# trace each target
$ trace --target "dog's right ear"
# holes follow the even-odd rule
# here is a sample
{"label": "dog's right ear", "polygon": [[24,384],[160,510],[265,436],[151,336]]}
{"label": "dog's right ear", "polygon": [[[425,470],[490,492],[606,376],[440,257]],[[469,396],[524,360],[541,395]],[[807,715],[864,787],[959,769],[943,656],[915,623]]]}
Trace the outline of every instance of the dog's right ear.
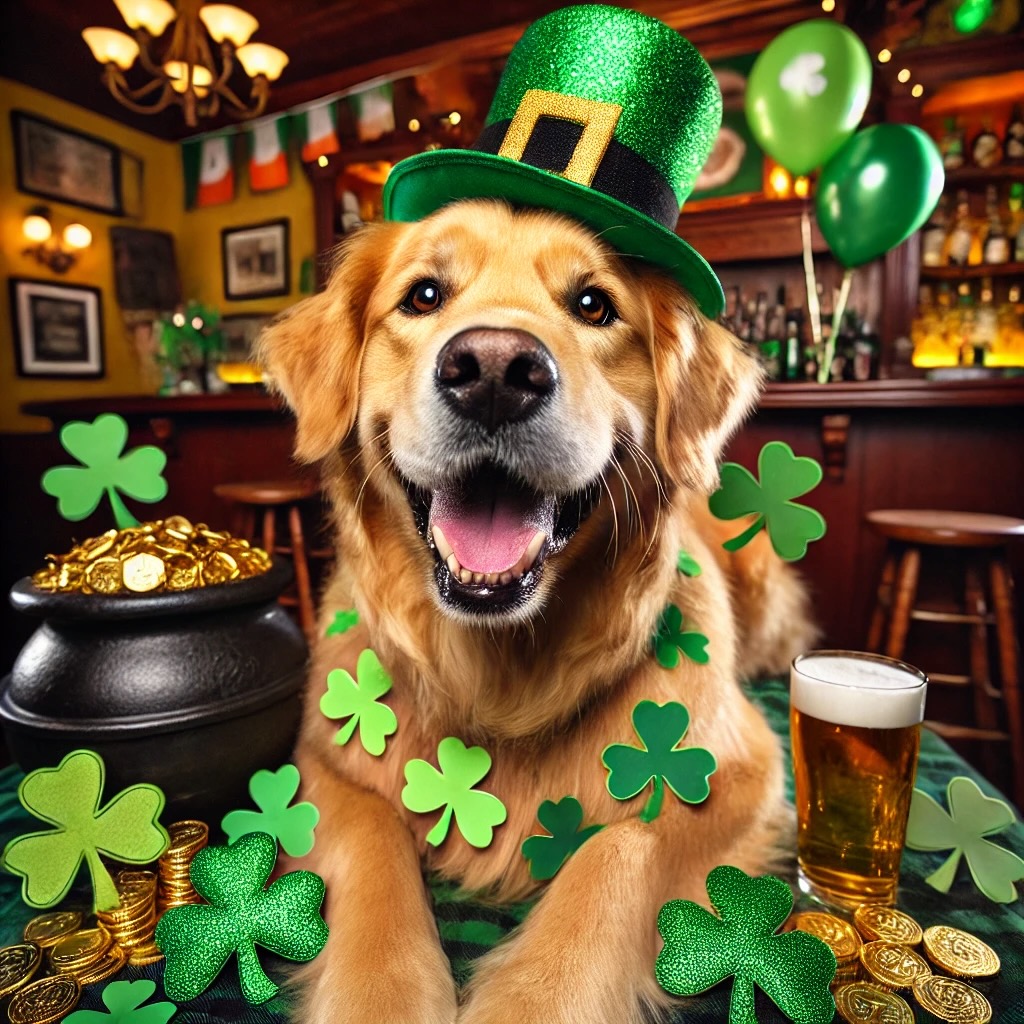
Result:
{"label": "dog's right ear", "polygon": [[327,289],[286,309],[263,330],[256,344],[257,360],[267,372],[272,389],[282,394],[297,417],[295,455],[302,462],[316,462],[338,448],[353,426],[357,411],[360,369],[364,347],[367,303],[396,239],[407,225],[381,222],[360,228],[339,250]]}

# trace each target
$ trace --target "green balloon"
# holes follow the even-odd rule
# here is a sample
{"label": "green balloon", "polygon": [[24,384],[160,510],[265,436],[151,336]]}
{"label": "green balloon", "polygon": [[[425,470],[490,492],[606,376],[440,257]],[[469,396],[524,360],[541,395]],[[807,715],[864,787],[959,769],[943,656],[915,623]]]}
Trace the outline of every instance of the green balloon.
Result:
{"label": "green balloon", "polygon": [[766,152],[796,176],[808,173],[831,157],[855,131],[867,106],[871,90],[872,64],[867,49],[855,33],[839,23],[826,19],[816,19],[796,24],[773,39],[753,64],[746,88],[746,114],[752,133]]}
{"label": "green balloon", "polygon": [[940,155],[932,139],[921,128],[900,124],[879,124],[860,131],[842,147],[822,169],[816,197],[816,211],[821,232],[837,259],[847,268],[859,266],[881,255],[905,240],[922,225],[935,207],[944,185],[944,172]]}

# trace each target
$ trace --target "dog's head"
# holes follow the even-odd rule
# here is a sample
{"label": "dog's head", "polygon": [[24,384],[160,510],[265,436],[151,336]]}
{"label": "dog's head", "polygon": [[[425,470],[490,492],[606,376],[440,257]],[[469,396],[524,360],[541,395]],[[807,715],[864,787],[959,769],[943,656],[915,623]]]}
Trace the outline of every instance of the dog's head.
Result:
{"label": "dog's head", "polygon": [[495,623],[525,619],[539,612],[555,581],[559,564],[572,565],[580,529],[599,536],[652,511],[623,504],[656,505],[683,488],[706,492],[715,485],[720,448],[756,395],[760,374],[732,336],[704,318],[676,284],[637,261],[621,257],[589,230],[562,216],[484,200],[452,204],[420,223],[371,225],[347,243],[326,290],[290,309],[263,334],[262,359],[298,417],[296,453],[304,462],[339,457],[337,473],[355,470],[360,487],[346,499],[358,507],[368,492],[385,505],[402,508],[410,562],[433,558],[432,594],[441,609],[460,618]]}

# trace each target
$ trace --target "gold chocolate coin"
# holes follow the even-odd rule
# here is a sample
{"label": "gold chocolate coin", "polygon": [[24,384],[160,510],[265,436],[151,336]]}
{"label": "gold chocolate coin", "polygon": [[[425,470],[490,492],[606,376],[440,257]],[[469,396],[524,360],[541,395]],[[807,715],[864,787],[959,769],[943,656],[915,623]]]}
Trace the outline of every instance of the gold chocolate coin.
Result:
{"label": "gold chocolate coin", "polygon": [[884,940],[877,940],[863,944],[859,952],[861,962],[871,979],[879,984],[891,989],[910,989],[918,979],[931,974],[931,969],[923,958],[907,947]]}
{"label": "gold chocolate coin", "polygon": [[7,1009],[10,1024],[55,1024],[69,1014],[78,1003],[81,993],[81,987],[75,978],[65,975],[58,975],[33,982],[16,992]]}
{"label": "gold chocolate coin", "polygon": [[111,936],[102,928],[92,928],[79,931],[62,938],[51,948],[50,959],[54,968],[59,972],[77,971],[99,960],[111,945]]}
{"label": "gold chocolate coin", "polygon": [[63,937],[76,931],[81,927],[82,915],[76,911],[63,911],[43,914],[32,919],[25,927],[23,936],[26,941],[31,942],[43,948],[47,948],[52,946]]}
{"label": "gold chocolate coin", "polygon": [[831,948],[839,965],[857,958],[862,943],[857,931],[847,922],[830,914],[814,911],[808,911],[794,914],[790,920],[792,928],[808,933],[824,941]]}
{"label": "gold chocolate coin", "polygon": [[914,1024],[915,1018],[910,1006],[900,995],[869,982],[857,981],[843,986],[835,990],[834,997],[837,1011],[841,1019],[849,1024]]}
{"label": "gold chocolate coin", "polygon": [[908,915],[892,907],[868,904],[857,907],[854,913],[854,922],[858,930],[866,941],[883,940],[913,947],[922,941],[922,929],[915,920]]}
{"label": "gold chocolate coin", "polygon": [[185,590],[194,588],[198,585],[200,576],[200,565],[192,555],[182,552],[168,556],[165,563],[166,571],[166,585],[169,590]]}
{"label": "gold chocolate coin", "polygon": [[201,571],[202,577],[205,583],[210,584],[224,583],[238,576],[239,572],[237,561],[227,551],[218,550],[213,552],[203,565]]}
{"label": "gold chocolate coin", "polygon": [[29,981],[37,969],[41,960],[41,948],[30,941],[0,948],[0,999],[6,997]]}
{"label": "gold chocolate coin", "polygon": [[948,973],[965,977],[989,977],[998,973],[1001,966],[999,958],[993,949],[981,940],[962,930],[946,925],[939,925],[928,928],[923,935],[925,951],[932,962]]}
{"label": "gold chocolate coin", "polygon": [[203,822],[195,820],[187,820],[171,824],[168,829],[170,840],[169,850],[175,851],[189,849],[193,846],[200,844],[205,845],[208,840],[209,832],[208,826]]}
{"label": "gold chocolate coin", "polygon": [[128,961],[128,953],[114,944],[106,951],[101,959],[82,970],[74,972],[76,977],[82,987],[97,983],[115,975],[123,968]]}
{"label": "gold chocolate coin", "polygon": [[119,558],[107,557],[90,562],[85,571],[85,581],[93,592],[104,594],[117,593],[122,587],[122,566]]}
{"label": "gold chocolate coin", "polygon": [[947,1024],[988,1024],[992,1019],[992,1007],[984,995],[963,982],[947,977],[933,975],[919,980],[913,986],[914,996],[921,1008]]}
{"label": "gold chocolate coin", "polygon": [[128,557],[121,565],[125,588],[134,592],[143,593],[158,589],[165,581],[165,567],[163,561],[157,556],[143,551]]}
{"label": "gold chocolate coin", "polygon": [[129,963],[132,966],[146,966],[150,964],[158,962],[164,958],[164,955],[156,945],[152,938],[147,944],[137,947],[130,952]]}

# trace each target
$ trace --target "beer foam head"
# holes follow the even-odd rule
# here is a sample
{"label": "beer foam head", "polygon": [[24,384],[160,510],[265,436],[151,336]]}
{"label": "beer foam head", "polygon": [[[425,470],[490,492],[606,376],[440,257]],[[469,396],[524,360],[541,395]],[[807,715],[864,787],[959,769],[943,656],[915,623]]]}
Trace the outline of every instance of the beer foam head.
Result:
{"label": "beer foam head", "polygon": [[926,690],[923,674],[908,666],[879,656],[823,651],[802,655],[794,661],[791,671],[791,703],[801,712],[823,721],[857,727],[888,729],[914,725],[923,721]]}

